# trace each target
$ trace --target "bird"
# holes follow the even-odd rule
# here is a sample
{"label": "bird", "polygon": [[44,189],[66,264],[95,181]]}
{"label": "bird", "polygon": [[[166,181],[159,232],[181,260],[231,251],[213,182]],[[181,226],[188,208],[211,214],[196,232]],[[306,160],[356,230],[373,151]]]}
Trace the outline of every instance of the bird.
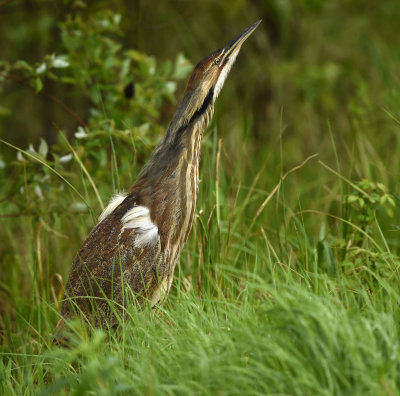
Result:
{"label": "bird", "polygon": [[148,301],[153,308],[162,303],[170,291],[174,273],[182,248],[187,240],[193,224],[199,183],[199,165],[202,136],[213,115],[215,102],[244,42],[260,24],[261,19],[250,26],[226,45],[208,55],[196,65],[189,80],[181,101],[166,132],[132,186],[124,193],[115,194],[102,213],[78,252],[72,266],[64,291],[60,317],[56,330],[63,328],[68,320],[80,314],[87,321],[95,326],[113,326],[118,324],[118,316],[133,297],[140,308]]}

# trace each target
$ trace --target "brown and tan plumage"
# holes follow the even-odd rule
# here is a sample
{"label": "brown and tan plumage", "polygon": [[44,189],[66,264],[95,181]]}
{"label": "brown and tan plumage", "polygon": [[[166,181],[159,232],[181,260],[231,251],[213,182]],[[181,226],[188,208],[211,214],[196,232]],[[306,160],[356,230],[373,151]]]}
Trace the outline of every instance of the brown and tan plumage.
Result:
{"label": "brown and tan plumage", "polygon": [[[113,324],[116,320],[112,315],[108,300],[115,302],[115,306],[123,307],[126,300],[125,289],[129,287],[140,304],[148,298],[153,306],[161,301],[169,292],[175,267],[182,249],[192,228],[197,194],[200,150],[202,135],[212,116],[216,99],[243,43],[262,21],[258,21],[245,30],[236,38],[226,46],[210,54],[197,65],[192,74],[182,99],[163,139],[127,194],[116,195],[101,215],[98,222],[83,244],[74,261],[66,288],[61,314],[64,319],[71,318],[77,312],[83,313],[86,318],[96,325]],[[59,329],[65,322],[61,319],[58,324]]]}

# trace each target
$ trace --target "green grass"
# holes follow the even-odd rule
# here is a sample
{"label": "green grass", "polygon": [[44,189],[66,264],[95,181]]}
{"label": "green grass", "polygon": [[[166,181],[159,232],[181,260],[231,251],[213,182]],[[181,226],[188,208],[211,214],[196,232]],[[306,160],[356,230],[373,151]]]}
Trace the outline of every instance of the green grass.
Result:
{"label": "green grass", "polygon": [[[397,304],[397,299],[390,290],[379,307],[373,306],[367,293],[360,295],[357,302],[351,301],[352,308],[343,303],[334,283],[326,279],[320,279],[325,293],[318,295],[292,283],[277,287],[255,276],[246,274],[246,284],[237,299],[200,297],[192,293],[183,293],[154,315],[149,312],[130,312],[133,318],[126,323],[121,334],[96,333],[88,340],[77,341],[76,346],[67,350],[39,347],[36,353],[27,353],[28,346],[16,354],[2,372],[9,393],[22,394],[38,388],[46,395],[62,390],[80,394],[91,391],[97,394],[114,394],[125,391],[129,394],[322,394],[395,394],[399,378],[398,328],[393,317],[385,312]],[[360,303],[364,305],[364,313],[355,308]]]}
{"label": "green grass", "polygon": [[[238,177],[227,177],[224,167],[228,165],[214,128],[210,129],[204,145],[202,175],[197,217],[191,237],[181,257],[172,292],[165,304],[153,313],[149,307],[139,312],[134,305],[128,307],[117,332],[92,329],[91,335],[77,322],[71,324],[71,346],[67,349],[54,346],[52,340],[61,288],[68,270],[68,265],[90,227],[90,214],[75,215],[72,223],[67,214],[56,215],[54,228],[68,235],[68,240],[54,230],[25,217],[16,227],[14,219],[5,221],[2,233],[15,266],[7,266],[8,283],[3,284],[10,298],[3,320],[4,329],[0,365],[2,393],[7,394],[182,394],[284,394],[292,395],[325,394],[377,395],[396,394],[400,391],[399,302],[398,243],[387,226],[385,213],[375,209],[367,228],[352,219],[355,210],[340,203],[345,216],[330,217],[323,208],[333,206],[327,199],[346,201],[339,190],[351,190],[345,178],[329,170],[313,158],[275,179],[276,185],[267,190],[259,187],[261,177],[256,178],[249,184],[242,184]],[[316,201],[303,198],[330,181],[338,193],[327,192]],[[96,195],[93,190],[87,194],[96,202]],[[347,246],[337,243],[345,235]],[[277,150],[277,158],[285,154],[284,145],[281,153]],[[61,273],[54,272],[55,265],[62,269]],[[318,183],[311,182],[315,171]]]}

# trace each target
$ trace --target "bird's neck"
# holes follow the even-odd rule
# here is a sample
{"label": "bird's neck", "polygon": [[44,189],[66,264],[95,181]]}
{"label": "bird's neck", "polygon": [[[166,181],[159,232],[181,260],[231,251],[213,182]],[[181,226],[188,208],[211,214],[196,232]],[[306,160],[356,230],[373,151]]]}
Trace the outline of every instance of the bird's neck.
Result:
{"label": "bird's neck", "polygon": [[137,182],[143,182],[146,180],[150,185],[157,186],[159,182],[163,184],[167,181],[171,181],[175,178],[175,181],[181,180],[181,174],[186,171],[187,166],[198,166],[199,160],[201,140],[204,131],[212,118],[214,108],[212,104],[198,117],[189,121],[175,121],[181,117],[176,117],[180,114],[179,108],[164,137],[154,151],[149,161],[139,175]]}
{"label": "bird's neck", "polygon": [[202,135],[213,114],[213,106],[210,106],[198,119],[185,125],[175,125],[171,124],[164,138],[155,150],[150,160],[139,176],[131,191],[141,191],[141,203],[149,207],[152,219],[158,226],[159,230],[163,230],[169,235],[161,235],[161,240],[178,242],[178,246],[183,246],[189,234],[193,221],[199,181],[199,164]]}

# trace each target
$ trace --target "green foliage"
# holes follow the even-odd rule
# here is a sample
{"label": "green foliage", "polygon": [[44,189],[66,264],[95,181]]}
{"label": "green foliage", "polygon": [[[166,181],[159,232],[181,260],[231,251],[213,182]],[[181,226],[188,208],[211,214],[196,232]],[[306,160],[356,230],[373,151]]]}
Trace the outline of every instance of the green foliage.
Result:
{"label": "green foliage", "polygon": [[[178,79],[186,78],[189,71],[186,67],[186,62],[182,65],[182,55],[178,55],[175,69],[170,61],[165,62],[161,67],[157,68],[155,58],[131,49],[121,53],[121,45],[114,37],[122,34],[120,27],[121,15],[106,11],[100,11],[86,18],[78,13],[73,17],[69,16],[66,21],[60,24],[62,42],[70,62],[69,73],[59,80],[64,83],[76,84],[87,97],[94,106],[90,110],[89,126],[102,130],[107,129],[112,133],[116,129],[127,129],[144,125],[151,120],[153,125],[159,115],[158,111],[166,97],[173,101],[176,85],[172,78]],[[133,83],[131,98],[123,94],[129,85]],[[160,132],[156,124],[155,133]]]}
{"label": "green foliage", "polygon": [[364,179],[354,185],[354,193],[347,195],[347,203],[353,205],[358,220],[361,224],[363,230],[368,233],[369,227],[373,224],[376,214],[376,210],[383,209],[389,217],[393,217],[393,209],[395,206],[395,202],[391,194],[387,193],[387,188],[381,183],[372,182],[366,179]]}
{"label": "green foliage", "polygon": [[[17,172],[19,179],[13,186],[14,204],[22,207],[27,197],[16,192],[29,188],[34,192],[30,198],[29,210],[32,215],[42,211],[49,213],[55,208],[41,205],[42,201],[55,202],[55,196],[66,187],[63,181],[59,182],[60,176],[65,176],[77,172],[87,166],[89,171],[98,170],[99,177],[109,177],[109,172],[104,169],[113,169],[111,180],[114,189],[120,189],[120,185],[127,185],[132,178],[130,171],[132,158],[127,163],[120,160],[133,156],[133,166],[138,160],[138,167],[143,164],[143,153],[154,147],[164,128],[157,123],[159,111],[165,99],[175,102],[176,81],[186,78],[192,67],[182,54],[178,54],[174,63],[167,61],[157,68],[155,58],[132,49],[123,51],[117,39],[122,33],[120,27],[120,15],[107,11],[99,11],[86,18],[78,11],[74,16],[68,15],[66,20],[60,24],[61,38],[60,49],[64,55],[46,55],[42,61],[32,65],[20,59],[13,64],[2,63],[2,74],[18,73],[18,78],[28,81],[38,94],[42,91],[44,80],[49,79],[66,86],[73,85],[78,88],[81,95],[89,101],[90,105],[87,122],[80,121],[75,137],[75,149],[70,146],[56,124],[55,128],[59,133],[59,144],[53,146],[50,153],[44,139],[37,150],[31,144],[25,157],[20,150],[16,160],[8,165],[8,171],[14,171],[10,168],[24,169],[31,176],[26,180],[23,172]],[[81,208],[82,198],[80,202],[76,202],[72,209]],[[120,174],[129,176],[129,179],[120,180]],[[91,206],[87,197],[85,203]],[[110,147],[111,151],[103,147]]]}

